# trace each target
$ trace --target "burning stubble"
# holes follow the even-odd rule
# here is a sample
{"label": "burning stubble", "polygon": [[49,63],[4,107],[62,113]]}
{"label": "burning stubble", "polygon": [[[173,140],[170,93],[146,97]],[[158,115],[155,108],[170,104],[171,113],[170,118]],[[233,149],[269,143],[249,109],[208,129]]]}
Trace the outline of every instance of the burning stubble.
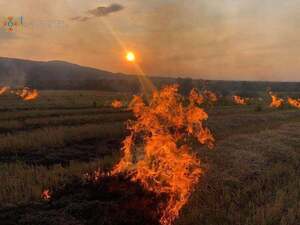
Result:
{"label": "burning stubble", "polygon": [[146,104],[141,97],[135,96],[129,106],[132,110],[137,120],[128,122],[128,128],[130,133],[123,142],[123,157],[112,172],[113,174],[124,173],[131,177],[131,180],[139,182],[148,190],[159,194],[166,193],[169,197],[167,207],[163,209],[162,216],[160,220],[161,224],[166,225],[170,225],[179,214],[180,209],[187,203],[188,199],[202,172],[200,168],[200,162],[195,155],[191,153],[191,148],[187,137],[193,137],[197,139],[199,143],[206,144],[209,148],[213,148],[214,144],[214,139],[209,129],[205,127],[203,123],[208,117],[207,113],[197,105],[203,103],[203,97],[197,94],[195,90],[191,92],[188,105],[183,105],[183,97],[178,94],[178,87],[175,85],[166,87],[160,91],[155,91],[148,105]]}

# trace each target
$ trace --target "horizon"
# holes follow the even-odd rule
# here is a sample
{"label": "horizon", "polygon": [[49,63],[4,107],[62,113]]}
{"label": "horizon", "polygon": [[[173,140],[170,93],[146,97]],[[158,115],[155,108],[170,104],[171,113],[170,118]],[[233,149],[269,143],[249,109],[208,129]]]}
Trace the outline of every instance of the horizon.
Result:
{"label": "horizon", "polygon": [[58,0],[42,3],[36,0],[17,0],[6,2],[1,1],[0,13],[3,17],[12,16],[17,20],[21,19],[22,25],[9,32],[2,27],[0,31],[0,45],[2,52],[6,57],[40,61],[64,61],[115,73],[132,74],[139,74],[135,67],[124,60],[124,55],[127,50],[131,50],[137,54],[137,63],[146,75],[164,77],[185,77],[194,79],[219,80],[298,82],[300,78],[298,74],[300,70],[300,51],[299,32],[296,28],[300,25],[299,11],[300,7],[300,1],[258,0],[245,0],[241,2],[229,0],[223,0],[217,3],[206,0],[198,1],[188,0],[183,3],[178,0],[143,2],[135,0],[103,1]]}
{"label": "horizon", "polygon": [[[223,82],[221,81],[228,82],[257,82],[284,83],[300,83],[300,81],[296,81],[288,80],[284,81],[283,79],[282,81],[276,80],[237,80],[229,79],[225,80],[219,79],[206,79],[202,76],[203,77],[194,77],[174,75],[169,76],[159,75],[149,75],[150,78],[164,78],[169,79],[167,78],[174,79],[188,79],[199,80],[210,81]],[[12,58],[8,57],[0,56],[0,60],[2,58],[12,60],[18,60],[34,62],[40,62],[44,63],[51,62],[59,62],[76,65],[82,67],[84,67],[98,70],[110,73],[123,75],[126,76],[144,76],[142,75],[135,74],[131,74],[120,72],[114,72],[107,70],[102,70],[104,69],[89,66],[81,65],[76,63],[70,62],[63,60],[56,60],[56,59],[44,61],[42,60],[27,59],[19,58]]]}

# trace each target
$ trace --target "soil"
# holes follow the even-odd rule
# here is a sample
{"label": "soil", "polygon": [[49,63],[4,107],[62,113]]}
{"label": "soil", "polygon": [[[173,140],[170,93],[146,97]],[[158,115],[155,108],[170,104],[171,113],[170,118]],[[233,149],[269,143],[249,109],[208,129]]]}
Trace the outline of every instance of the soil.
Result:
{"label": "soil", "polygon": [[0,209],[0,224],[5,225],[159,225],[159,220],[162,210],[165,206],[167,197],[162,195],[160,196],[146,190],[138,183],[130,181],[131,180],[122,174],[117,176],[103,176],[99,182],[85,181],[75,177],[71,182],[51,191],[51,199],[16,207]]}

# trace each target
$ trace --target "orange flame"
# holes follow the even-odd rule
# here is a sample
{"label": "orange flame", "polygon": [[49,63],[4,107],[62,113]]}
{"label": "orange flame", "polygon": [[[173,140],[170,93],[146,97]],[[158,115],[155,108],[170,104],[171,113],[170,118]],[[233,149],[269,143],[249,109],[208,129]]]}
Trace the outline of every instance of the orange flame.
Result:
{"label": "orange flame", "polygon": [[9,89],[9,87],[5,86],[4,87],[0,87],[0,95],[1,95],[8,91]]}
{"label": "orange flame", "polygon": [[214,92],[206,90],[203,92],[204,96],[208,99],[207,100],[213,103],[217,102],[218,101],[218,97],[217,96]]}
{"label": "orange flame", "polygon": [[288,97],[288,103],[292,106],[296,108],[300,109],[300,99],[296,100],[298,99],[295,99]]}
{"label": "orange flame", "polygon": [[23,99],[23,100],[28,101],[33,100],[37,98],[39,94],[37,90],[35,89],[30,89],[26,87],[24,88],[20,91],[16,92],[16,96],[17,95]]}
{"label": "orange flame", "polygon": [[270,107],[277,108],[279,108],[283,106],[284,102],[284,100],[278,97],[271,92],[269,92],[270,97],[271,95],[272,101],[270,105]]}
{"label": "orange flame", "polygon": [[41,197],[42,199],[47,201],[51,199],[51,196],[50,191],[51,190],[47,189],[43,191],[41,195]]}
{"label": "orange flame", "polygon": [[164,193],[169,196],[167,207],[163,209],[163,215],[160,221],[162,225],[170,225],[179,214],[180,209],[185,205],[194,187],[197,183],[202,172],[200,168],[200,162],[195,155],[191,153],[188,140],[193,137],[197,139],[201,144],[207,144],[209,148],[214,148],[214,138],[208,128],[204,127],[203,122],[208,119],[207,113],[196,105],[202,103],[202,99],[196,90],[191,91],[189,99],[189,104],[185,107],[183,97],[178,94],[178,85],[164,87],[161,91],[155,91],[147,106],[141,97],[135,96],[129,106],[132,110],[137,120],[128,122],[128,128],[130,133],[123,142],[123,157],[113,170],[111,174],[123,173],[127,173],[133,181],[138,181],[147,189],[159,194]]}
{"label": "orange flame", "polygon": [[236,104],[245,105],[248,103],[247,99],[236,95],[232,97],[234,98],[233,99]]}
{"label": "orange flame", "polygon": [[114,100],[111,105],[112,105],[112,107],[117,109],[122,107],[123,105],[121,101],[119,100]]}

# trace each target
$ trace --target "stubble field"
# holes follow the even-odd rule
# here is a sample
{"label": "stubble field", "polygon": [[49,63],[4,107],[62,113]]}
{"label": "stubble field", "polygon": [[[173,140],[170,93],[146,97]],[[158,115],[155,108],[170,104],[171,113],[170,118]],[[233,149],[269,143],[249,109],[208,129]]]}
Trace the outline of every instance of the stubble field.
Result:
{"label": "stubble field", "polygon": [[[207,124],[212,130],[216,139],[216,146],[212,151],[194,144],[194,148],[201,161],[203,174],[187,205],[182,210],[180,216],[174,223],[180,225],[233,225],[237,224],[250,225],[295,225],[300,223],[300,110],[287,107],[280,109],[272,109],[267,106],[267,97],[262,103],[243,106],[234,105],[229,102],[206,107],[209,117]],[[64,184],[76,177],[83,178],[84,174],[98,168],[109,171],[121,156],[121,142],[126,135],[125,122],[134,116],[125,108],[115,109],[111,107],[111,102],[115,99],[119,99],[126,104],[131,98],[130,94],[118,93],[108,93],[92,91],[42,91],[39,98],[31,102],[26,102],[9,95],[0,96],[0,221],[5,224],[19,224],[18,220],[11,219],[15,209],[37,202],[42,202],[41,196],[42,190]]]}

